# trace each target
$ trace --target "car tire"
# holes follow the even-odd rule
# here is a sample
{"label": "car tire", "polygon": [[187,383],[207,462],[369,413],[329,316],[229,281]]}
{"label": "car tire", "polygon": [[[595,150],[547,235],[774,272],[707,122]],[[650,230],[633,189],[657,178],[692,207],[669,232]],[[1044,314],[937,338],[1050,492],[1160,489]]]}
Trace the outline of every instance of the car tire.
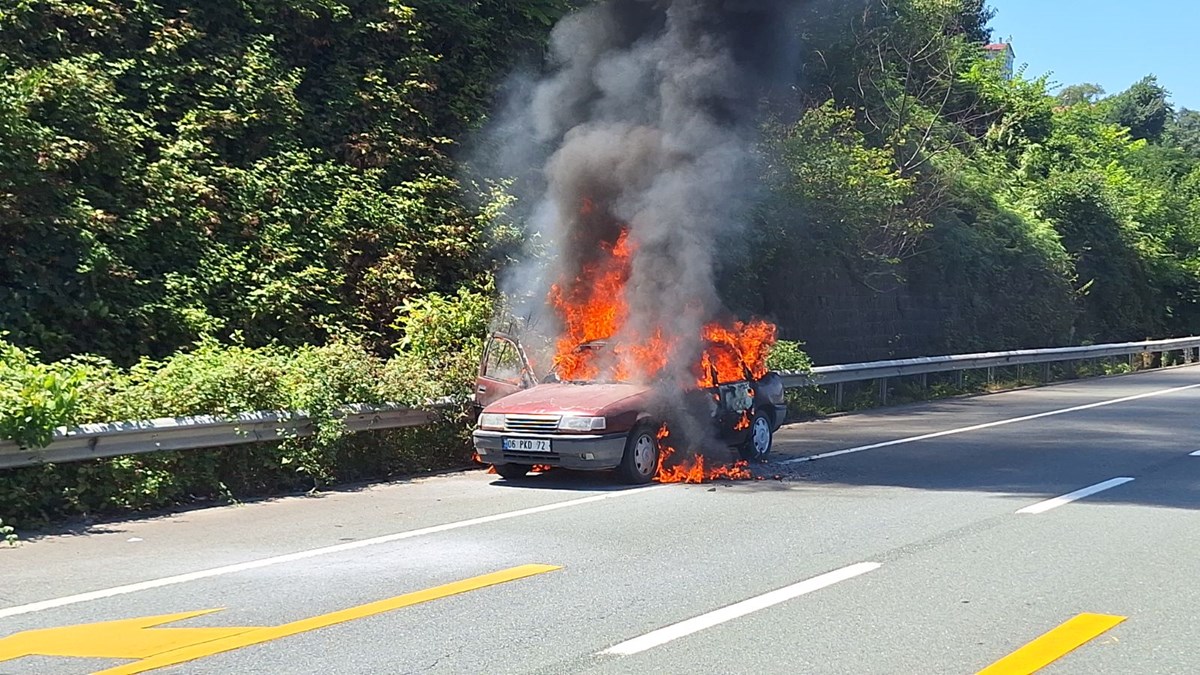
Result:
{"label": "car tire", "polygon": [[771,452],[773,445],[773,424],[771,419],[764,411],[756,411],[751,419],[749,435],[740,447],[739,452],[742,458],[748,461],[765,461]]}
{"label": "car tire", "polygon": [[492,465],[498,475],[507,480],[514,480],[524,478],[532,469],[532,465],[512,464],[506,464]]}
{"label": "car tire", "polygon": [[660,458],[660,447],[657,436],[657,429],[652,425],[643,423],[636,426],[628,436],[622,460],[618,468],[618,475],[623,483],[637,485],[650,483],[657,474]]}

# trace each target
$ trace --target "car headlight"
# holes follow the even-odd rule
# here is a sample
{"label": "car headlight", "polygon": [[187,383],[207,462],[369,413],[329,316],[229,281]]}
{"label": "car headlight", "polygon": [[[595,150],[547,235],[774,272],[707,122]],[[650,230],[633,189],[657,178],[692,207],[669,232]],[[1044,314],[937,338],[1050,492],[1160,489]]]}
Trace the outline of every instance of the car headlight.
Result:
{"label": "car headlight", "polygon": [[479,416],[478,424],[480,429],[491,430],[504,430],[505,426],[505,415],[493,413],[484,413]]}
{"label": "car headlight", "polygon": [[562,431],[576,431],[580,432],[601,431],[606,429],[606,418],[602,417],[579,417],[565,416],[560,421],[558,428]]}

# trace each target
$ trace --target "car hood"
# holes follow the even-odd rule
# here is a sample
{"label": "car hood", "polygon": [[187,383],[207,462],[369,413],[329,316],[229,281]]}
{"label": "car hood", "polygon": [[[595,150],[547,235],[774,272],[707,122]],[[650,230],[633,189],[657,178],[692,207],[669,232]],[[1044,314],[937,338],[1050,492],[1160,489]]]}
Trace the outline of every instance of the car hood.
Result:
{"label": "car hood", "polygon": [[485,408],[486,413],[544,415],[569,414],[587,416],[598,416],[618,414],[631,407],[638,407],[650,391],[650,387],[628,384],[582,384],[554,383],[541,385],[509,395]]}

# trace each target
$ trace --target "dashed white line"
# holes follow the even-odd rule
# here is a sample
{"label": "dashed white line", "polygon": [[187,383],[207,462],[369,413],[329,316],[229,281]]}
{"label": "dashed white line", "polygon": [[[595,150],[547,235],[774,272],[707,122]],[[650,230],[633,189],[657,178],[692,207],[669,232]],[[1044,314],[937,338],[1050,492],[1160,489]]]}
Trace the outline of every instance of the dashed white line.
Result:
{"label": "dashed white line", "polygon": [[1039,514],[1092,495],[1134,481],[1133,477],[1118,477],[1057,497],[1028,506],[1017,511],[1018,514]]}
{"label": "dashed white line", "polygon": [[1200,450],[1197,450],[1197,451],[1190,453],[1190,456],[1196,457],[1200,457]]}
{"label": "dashed white line", "polygon": [[204,579],[299,561],[468,527],[554,511],[641,493],[665,487],[663,484],[650,487],[614,492],[481,517],[345,543],[176,575],[0,609],[0,619],[55,608]]}
{"label": "dashed white line", "polygon": [[881,563],[865,562],[853,565],[722,608],[651,632],[636,638],[621,643],[599,652],[604,655],[628,656],[642,652],[717,625],[784,602],[880,568]]}
{"label": "dashed white line", "polygon": [[1200,383],[1185,386],[1151,392],[1083,405],[959,428],[840,450],[786,460],[777,463],[784,465],[808,462],[863,452],[876,449],[928,440],[1044,418],[1103,407],[1200,388]]}

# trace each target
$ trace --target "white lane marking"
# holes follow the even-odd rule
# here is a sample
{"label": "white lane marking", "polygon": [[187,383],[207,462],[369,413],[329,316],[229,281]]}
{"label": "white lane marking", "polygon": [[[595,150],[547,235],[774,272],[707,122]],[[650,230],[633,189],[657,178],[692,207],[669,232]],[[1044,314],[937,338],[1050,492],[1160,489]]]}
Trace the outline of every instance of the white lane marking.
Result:
{"label": "white lane marking", "polygon": [[1190,456],[1196,457],[1200,457],[1200,450],[1190,453]]}
{"label": "white lane marking", "polygon": [[853,565],[722,608],[654,631],[603,650],[598,654],[625,656],[639,653],[717,625],[830,586],[880,568],[881,563],[865,562]]}
{"label": "white lane marking", "polygon": [[0,619],[24,614],[204,579],[314,558],[397,541],[573,507],[664,488],[667,485],[656,485],[651,487],[614,492],[481,517],[319,548],[202,570],[68,596],[0,609]]}
{"label": "white lane marking", "polygon": [[1133,477],[1118,477],[1057,497],[1028,506],[1017,511],[1018,514],[1039,514],[1089,496],[1134,481]]}
{"label": "white lane marking", "polygon": [[803,463],[893,446],[911,443],[1039,419],[1113,405],[1200,388],[1200,384],[1185,386],[1151,392],[1094,403],[986,423],[867,445],[781,461],[781,465]]}

